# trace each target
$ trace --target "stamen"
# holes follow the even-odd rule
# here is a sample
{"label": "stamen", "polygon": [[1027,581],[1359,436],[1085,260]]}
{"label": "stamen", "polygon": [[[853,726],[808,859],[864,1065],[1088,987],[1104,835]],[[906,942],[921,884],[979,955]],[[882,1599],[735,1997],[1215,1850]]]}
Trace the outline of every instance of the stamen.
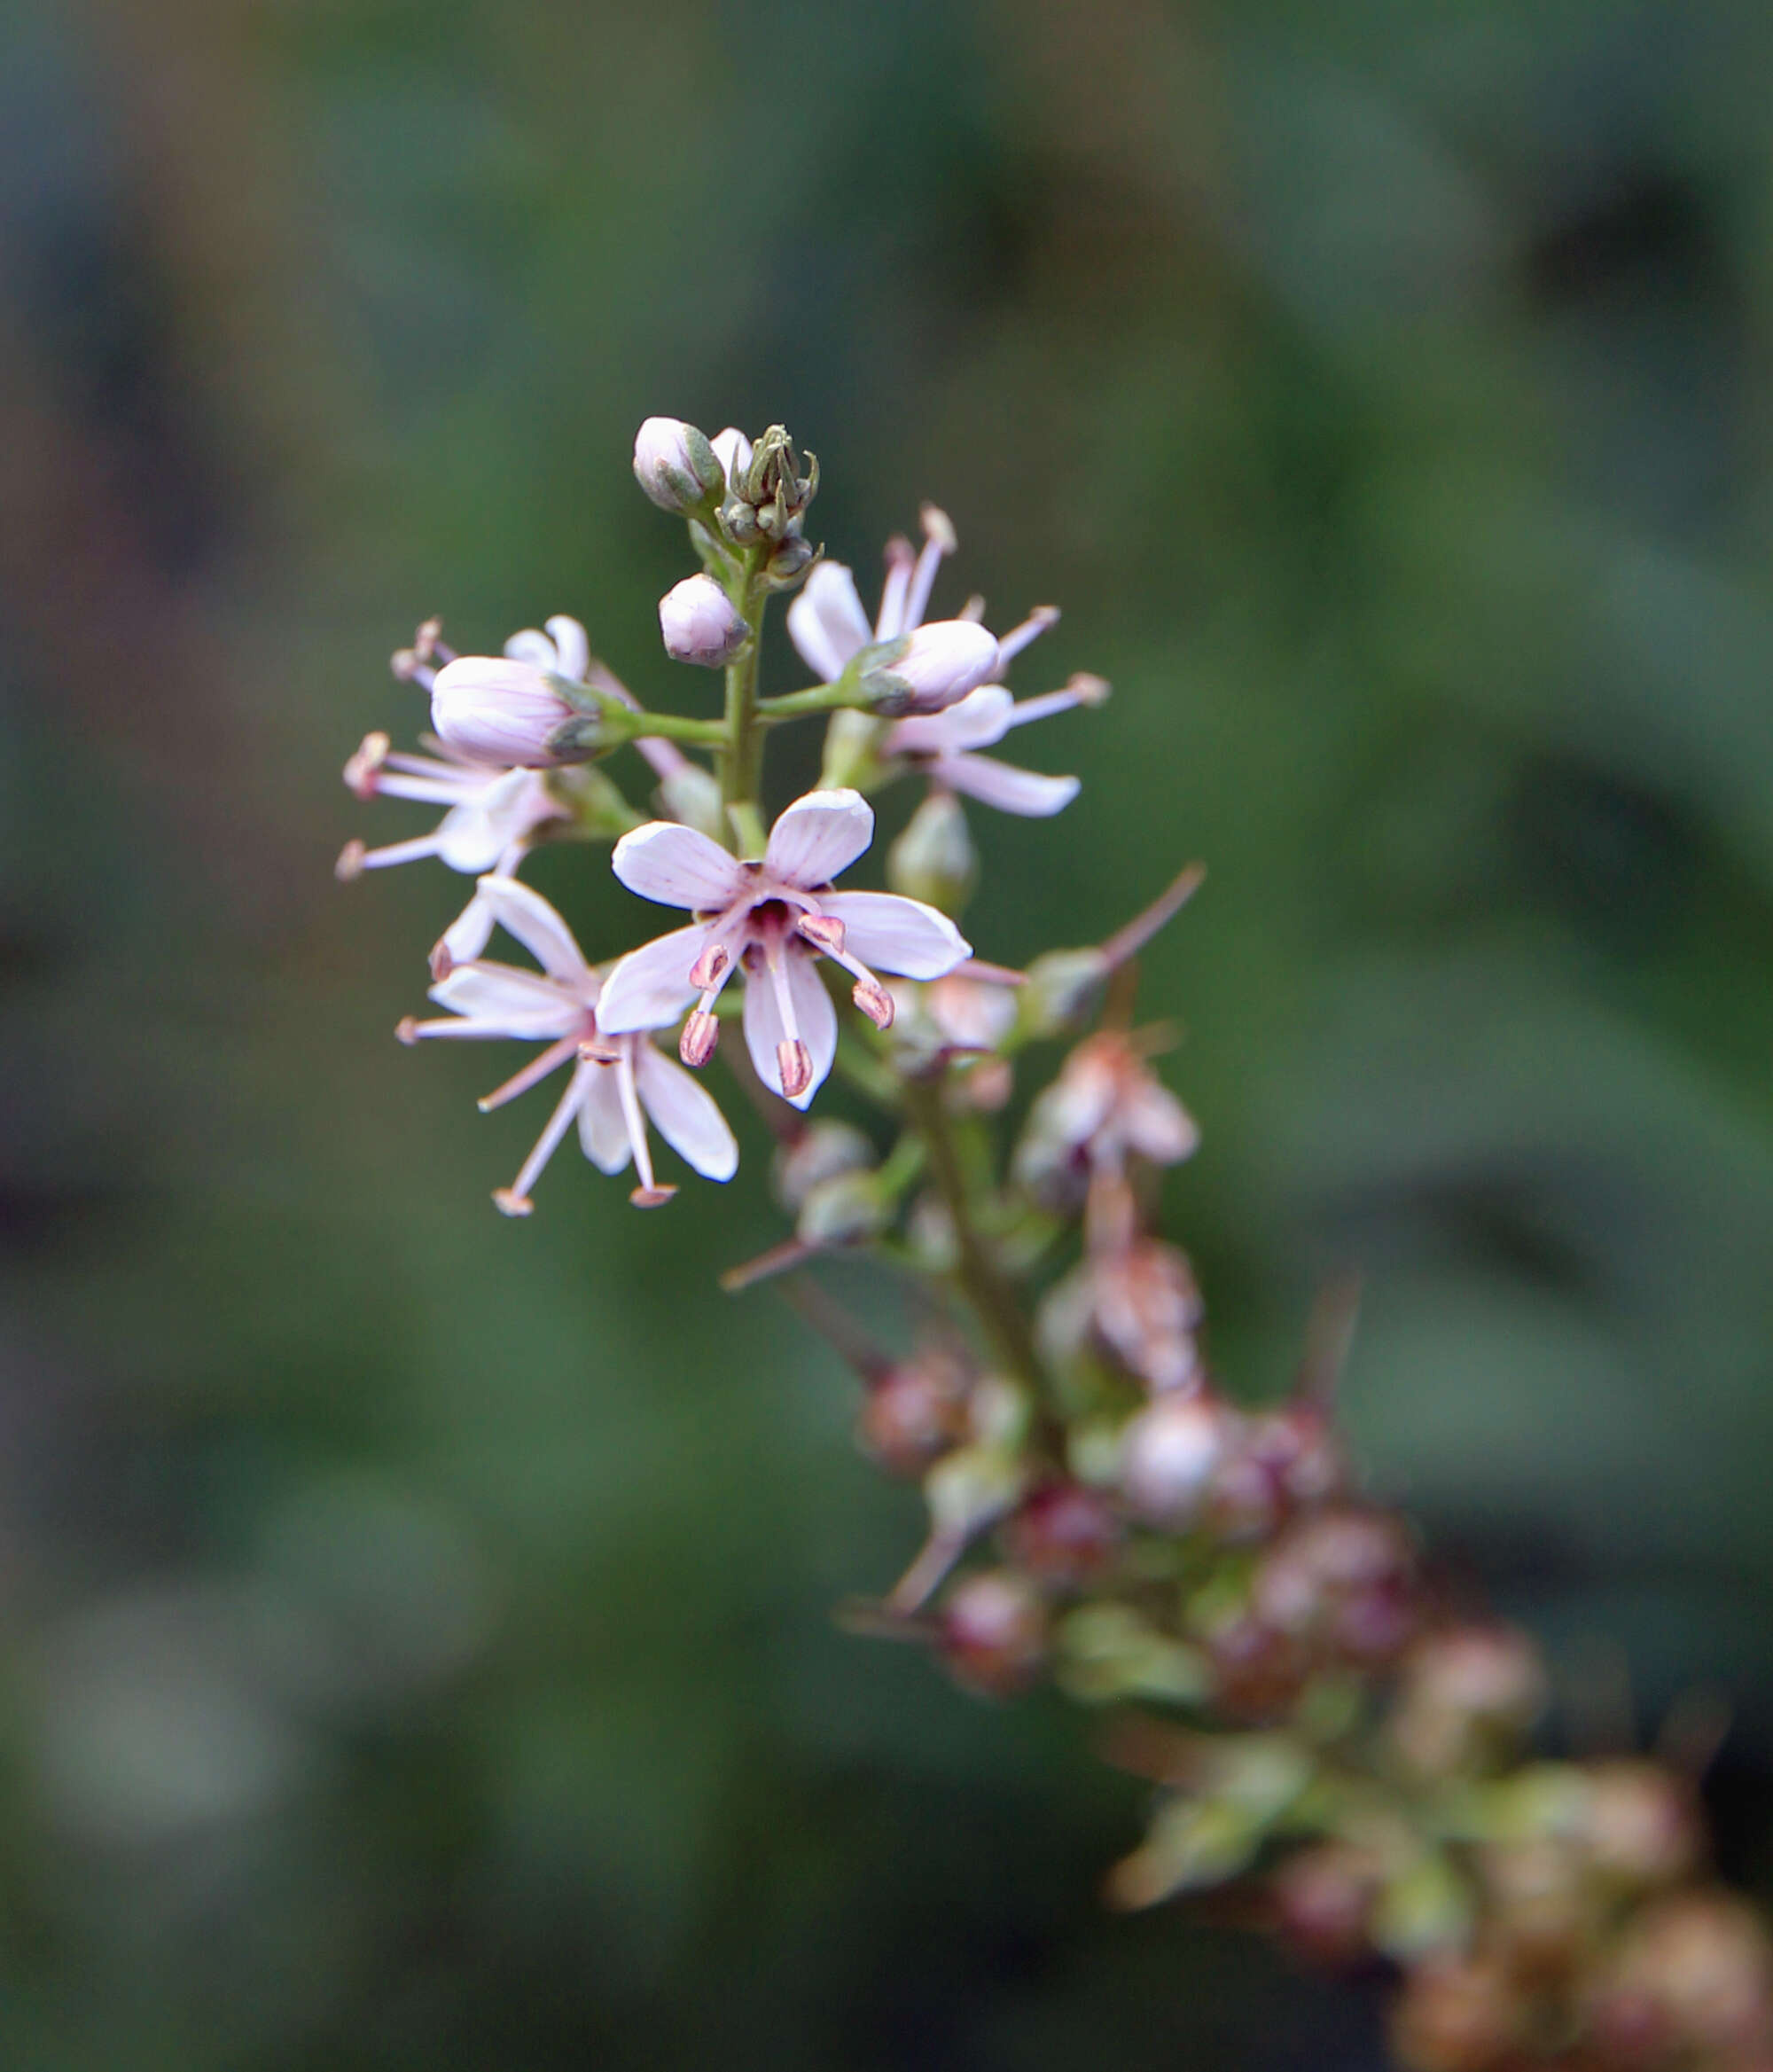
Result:
{"label": "stamen", "polygon": [[339,861],[342,865],[354,848],[359,852],[353,858],[354,866],[349,874],[354,876],[362,870],[387,867],[435,856],[441,846],[441,834],[435,833],[372,849],[363,849],[361,844],[348,844]]}
{"label": "stamen", "polygon": [[714,1055],[718,1044],[719,1026],[717,1017],[699,1005],[687,1018],[680,1037],[680,1057],[685,1065],[696,1069],[705,1066]]}
{"label": "stamen", "polygon": [[1101,677],[1082,673],[1074,676],[1064,688],[1016,702],[1006,719],[1006,731],[1079,707],[1096,708],[1105,701],[1110,693],[1110,684]]}
{"label": "stamen", "polygon": [[707,942],[690,970],[689,982],[700,991],[708,992],[718,987],[730,969],[731,960],[727,949],[717,941]]}
{"label": "stamen", "polygon": [[391,749],[390,737],[386,732],[373,731],[364,737],[359,747],[344,766],[344,782],[361,799],[367,800],[374,795],[377,788],[376,779]]}
{"label": "stamen", "polygon": [[972,623],[982,623],[986,610],[986,600],[982,593],[974,592],[966,601],[957,616],[960,620]]}
{"label": "stamen", "polygon": [[1059,608],[1051,606],[1036,606],[1025,621],[999,639],[999,664],[1004,667],[1035,639],[1058,622],[1060,616]]}
{"label": "stamen", "polygon": [[510,1188],[495,1189],[492,1197],[500,1212],[509,1217],[527,1217],[533,1213],[534,1202]]}
{"label": "stamen", "polygon": [[778,1043],[777,1049],[778,1070],[784,1097],[791,1101],[805,1092],[812,1079],[812,1065],[808,1048],[803,1041],[793,1039]]}
{"label": "stamen", "polygon": [[395,1032],[396,1039],[404,1045],[412,1046],[420,1039],[420,1026],[416,1017],[410,1015],[402,1018],[396,1026]]}
{"label": "stamen", "polygon": [[589,1085],[589,1075],[598,1067],[582,1064],[577,1067],[547,1123],[510,1189],[498,1191],[493,1198],[506,1215],[528,1215],[531,1206],[528,1199],[531,1187],[553,1154],[566,1131],[574,1120]]}
{"label": "stamen", "polygon": [[905,599],[916,556],[909,540],[902,536],[895,536],[887,542],[885,551],[886,571],[875,635],[877,642],[897,637],[903,629]]}
{"label": "stamen", "polygon": [[434,984],[441,984],[456,967],[456,959],[445,939],[441,938],[433,946],[429,957],[429,969]]}
{"label": "stamen", "polygon": [[821,953],[839,958],[842,957],[847,931],[844,923],[836,917],[814,913],[803,913],[796,918],[795,927],[798,932]]}
{"label": "stamen", "polygon": [[340,882],[351,882],[362,873],[367,851],[365,844],[360,840],[353,839],[343,847],[335,864],[335,878]]}
{"label": "stamen", "polygon": [[477,1105],[481,1113],[488,1113],[522,1094],[555,1070],[579,1049],[579,1038],[569,1035],[551,1044],[494,1091],[480,1099]]}
{"label": "stamen", "polygon": [[957,543],[954,529],[946,514],[932,504],[925,504],[920,514],[926,536],[926,545],[918,556],[905,605],[902,631],[912,630],[922,624],[941,560],[954,551]]}
{"label": "stamen", "polygon": [[856,1007],[871,1020],[877,1028],[884,1032],[892,1027],[895,1014],[895,1006],[891,994],[872,975],[858,981],[853,989],[852,998]]}
{"label": "stamen", "polygon": [[446,664],[457,659],[456,652],[441,641],[442,622],[441,617],[433,615],[421,624],[415,633],[414,651],[420,662],[437,662]]}
{"label": "stamen", "polygon": [[846,926],[836,917],[820,914],[801,914],[795,921],[796,931],[819,953],[830,957],[856,979],[852,996],[855,1005],[882,1032],[893,1026],[895,1012],[894,1000],[872,972],[845,949]]}
{"label": "stamen", "polygon": [[645,1125],[637,1094],[634,1061],[635,1046],[644,1037],[631,1037],[621,1045],[616,1067],[621,1100],[635,1164],[642,1184],[630,1192],[630,1202],[637,1207],[657,1207],[668,1200],[676,1192],[676,1186],[660,1186],[655,1180]]}

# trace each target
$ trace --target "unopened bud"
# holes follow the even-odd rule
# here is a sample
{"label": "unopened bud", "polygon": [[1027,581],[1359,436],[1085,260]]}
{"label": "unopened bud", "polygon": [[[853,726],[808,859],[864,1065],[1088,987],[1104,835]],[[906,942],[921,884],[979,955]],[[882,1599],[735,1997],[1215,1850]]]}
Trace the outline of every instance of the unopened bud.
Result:
{"label": "unopened bud", "polygon": [[933,790],[925,798],[887,853],[887,880],[894,892],[922,902],[954,917],[962,911],[977,881],[978,862],[964,808],[951,792]]}
{"label": "unopened bud", "polygon": [[752,441],[737,427],[728,426],[713,437],[709,443],[723,471],[723,481],[730,484],[751,465],[754,450]]}
{"label": "unopened bud", "polygon": [[798,1212],[815,1187],[849,1173],[865,1170],[875,1163],[875,1148],[863,1131],[846,1122],[820,1121],[810,1124],[796,1139],[777,1150],[773,1170],[775,1191],[784,1208]]}
{"label": "unopened bud", "polygon": [[1120,1543],[1121,1528],[1113,1510],[1102,1497],[1074,1482],[1056,1482],[1035,1491],[1004,1529],[1008,1551],[1018,1565],[1032,1576],[1066,1587],[1076,1586],[1101,1575],[1112,1564]]}
{"label": "unopened bud", "polygon": [[918,1475],[957,1443],[965,1430],[968,1373],[958,1358],[934,1349],[889,1370],[867,1393],[856,1420],[856,1440],[861,1449],[891,1474]]}
{"label": "unopened bud", "polygon": [[860,1242],[879,1233],[886,1221],[887,1208],[872,1172],[860,1170],[843,1173],[817,1184],[808,1191],[797,1218],[796,1233],[801,1242],[815,1248]]}
{"label": "unopened bud", "polygon": [[968,1576],[953,1587],[942,1607],[939,1646],[955,1680],[983,1696],[1008,1696],[1027,1687],[1037,1677],[1046,1654],[1048,1615],[1041,1595],[1027,1580],[1011,1570],[1000,1569]]}
{"label": "unopened bud", "polygon": [[699,507],[722,490],[725,474],[712,444],[699,430],[682,420],[654,416],[643,422],[636,439],[633,464],[637,481],[649,499],[660,509],[680,516]]}
{"label": "unopened bud", "polygon": [[659,608],[660,628],[666,652],[675,661],[708,668],[721,668],[741,650],[750,635],[746,623],[719,583],[706,574],[697,574],[677,583],[661,598]]}
{"label": "unopened bud", "polygon": [[990,1446],[973,1444],[952,1453],[932,1468],[925,1482],[925,1493],[933,1530],[941,1541],[960,1544],[1008,1513],[1020,1498],[1027,1477],[1021,1463],[1010,1454]]}
{"label": "unopened bud", "polygon": [[1174,1529],[1190,1523],[1199,1512],[1226,1449],[1226,1430],[1221,1407],[1202,1396],[1169,1396],[1159,1400],[1131,1419],[1124,1433],[1121,1485],[1129,1505],[1147,1521]]}
{"label": "unopened bud", "polygon": [[672,767],[660,780],[657,795],[663,817],[683,823],[718,841],[726,840],[727,825],[719,781],[710,770],[685,757]]}
{"label": "unopened bud", "polygon": [[527,662],[503,658],[461,657],[441,669],[432,688],[432,723],[439,737],[460,754],[486,765],[543,767],[574,757],[561,753],[558,739],[569,723],[590,719],[566,700],[541,669]]}
{"label": "unopened bud", "polygon": [[859,682],[875,713],[892,717],[942,711],[991,679],[997,668],[998,652],[996,637],[981,626],[967,620],[927,622],[905,636],[858,660]]}
{"label": "unopened bud", "polygon": [[1111,969],[1107,958],[1099,949],[1052,951],[1038,958],[1028,966],[1026,981],[1019,995],[1019,1005],[1029,1033],[1040,1036],[1059,1036],[1074,1029],[1093,1017]]}
{"label": "unopened bud", "polygon": [[1599,1871],[1622,1885],[1644,1888],[1675,1883],[1691,1871],[1701,1849],[1699,1820],[1691,1788],[1670,1772],[1645,1760],[1620,1759],[1591,1766],[1585,1773],[1588,1791],[1582,1829],[1589,1859]]}

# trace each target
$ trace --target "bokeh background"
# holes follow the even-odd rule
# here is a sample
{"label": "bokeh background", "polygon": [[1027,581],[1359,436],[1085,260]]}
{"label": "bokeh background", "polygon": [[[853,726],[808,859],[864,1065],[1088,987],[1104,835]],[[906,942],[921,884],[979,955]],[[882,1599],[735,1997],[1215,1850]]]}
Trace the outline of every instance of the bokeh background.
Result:
{"label": "bokeh background", "polygon": [[[962,535],[946,602],[984,590],[1001,624],[1051,598],[1067,616],[1018,670],[1025,692],[1094,668],[1117,695],[1017,744],[1087,787],[1056,825],[978,817],[989,871],[968,932],[998,958],[1098,937],[1196,855],[1210,887],[1147,960],[1145,1005],[1186,1028],[1171,1072],[1207,1130],[1169,1200],[1207,1283],[1218,1364],[1252,1398],[1285,1385],[1314,1285],[1355,1262],[1367,1287],[1347,1409],[1373,1483],[1414,1507],[1445,1561],[1543,1635],[1560,1672],[1567,1744],[1651,1738],[1683,1693],[1727,1690],[1736,1722],[1712,1781],[1726,1865],[1766,1883],[1772,1799],[1773,598],[1769,598],[1773,15],[1761,0],[1260,0],[1168,7],[1155,0],[654,0],[646,8],[522,0],[19,0],[0,19],[0,1223],[7,1301],[0,1347],[0,2057],[24,2068],[781,2068],[1378,2067],[1374,2007],[1182,1911],[1111,1920],[1095,1888],[1142,1809],[1061,1705],[969,1701],[915,1655],[836,1631],[832,1605],[890,1580],[918,1532],[918,1507],[849,1450],[850,1380],[769,1295],[722,1299],[712,1275],[780,1233],[754,1130],[740,1179],[648,1218],[563,1154],[527,1225],[492,1211],[541,1114],[475,1115],[490,1054],[391,1043],[462,883],[427,865],[337,887],[340,843],[417,832],[418,813],[351,801],[338,768],[363,731],[421,716],[384,659],[433,609],[470,649],[566,609],[630,682],[664,689],[652,601],[686,564],[627,468],[642,416],[790,425],[826,467],[814,533],[860,567],[933,496]],[[632,903],[574,851],[535,870],[599,950],[637,939]]]}

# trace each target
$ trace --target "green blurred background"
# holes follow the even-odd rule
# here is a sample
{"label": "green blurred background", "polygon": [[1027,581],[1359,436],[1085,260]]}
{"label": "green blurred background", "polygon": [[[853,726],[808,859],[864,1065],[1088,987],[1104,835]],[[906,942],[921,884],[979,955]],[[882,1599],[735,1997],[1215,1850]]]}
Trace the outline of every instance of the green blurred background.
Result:
{"label": "green blurred background", "polygon": [[[1772,1805],[1773,728],[1769,700],[1773,16],[1761,0],[1514,4],[654,0],[644,9],[502,0],[14,1],[0,16],[0,949],[4,957],[0,1585],[0,2055],[10,2068],[221,2068],[1376,2067],[1375,2008],[1184,1912],[1102,1916],[1098,1873],[1138,1833],[1141,1788],[1094,1763],[1089,1724],[1042,1700],[1000,1710],[957,1694],[919,1657],[836,1632],[832,1603],[889,1581],[918,1533],[918,1505],[851,1453],[852,1383],[766,1292],[730,1303],[712,1275],[780,1233],[755,1129],[739,1179],[648,1217],[563,1154],[527,1225],[492,1211],[542,1115],[473,1110],[502,1059],[389,1041],[463,882],[426,865],[338,888],[340,843],[416,832],[416,812],[352,801],[338,768],[364,730],[419,718],[384,659],[433,609],[470,649],[565,610],[637,688],[666,691],[652,601],[685,567],[680,536],[634,490],[628,450],[644,414],[791,426],[825,464],[813,533],[862,571],[929,496],[962,535],[940,603],[984,590],[1000,626],[1050,598],[1067,615],[1017,671],[1024,692],[1099,669],[1115,700],[1017,742],[1086,790],[1057,824],[976,816],[988,871],[968,933],[993,958],[1098,937],[1197,855],[1210,886],[1148,959],[1144,1005],[1186,1028],[1170,1073],[1207,1131],[1169,1201],[1207,1284],[1217,1364],[1251,1397],[1285,1386],[1314,1285],[1353,1261],[1368,1287],[1347,1407],[1374,1484],[1415,1508],[1450,1569],[1532,1623],[1561,1670],[1568,1744],[1650,1736],[1683,1692],[1723,1686],[1737,1721],[1713,1784],[1728,1867],[1765,1882]],[[643,917],[581,852],[534,869],[599,952],[637,939]],[[777,803],[812,770],[811,741],[783,758]]]}

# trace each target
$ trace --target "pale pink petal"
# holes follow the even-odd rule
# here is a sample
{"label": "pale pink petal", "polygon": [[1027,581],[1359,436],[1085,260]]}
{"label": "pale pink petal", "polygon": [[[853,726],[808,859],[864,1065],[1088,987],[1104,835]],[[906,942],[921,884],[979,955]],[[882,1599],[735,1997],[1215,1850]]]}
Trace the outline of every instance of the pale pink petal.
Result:
{"label": "pale pink petal", "polygon": [[547,631],[551,639],[556,659],[543,667],[554,668],[562,676],[576,683],[585,680],[590,661],[588,637],[583,625],[574,618],[565,614],[556,614],[546,621]]}
{"label": "pale pink petal", "polygon": [[480,958],[487,946],[496,923],[492,908],[477,889],[466,906],[444,932],[438,947],[446,953],[449,966],[460,966]]}
{"label": "pale pink petal", "polygon": [[637,1086],[642,1104],[662,1137],[694,1170],[705,1177],[723,1182],[730,1178],[738,1165],[737,1142],[714,1099],[695,1076],[644,1041],[637,1048],[636,1058]]}
{"label": "pale pink petal", "polygon": [[665,1028],[676,1022],[698,995],[689,975],[709,934],[705,926],[691,926],[655,939],[620,959],[604,984],[597,1007],[599,1028],[613,1034]]}
{"label": "pale pink petal", "polygon": [[622,1170],[631,1158],[631,1150],[614,1067],[591,1065],[578,1116],[582,1146],[587,1158],[604,1173],[613,1175]]}
{"label": "pale pink petal", "polygon": [[479,880],[478,893],[488,904],[496,922],[525,946],[551,976],[575,989],[583,989],[590,979],[587,965],[566,922],[543,896],[514,879],[488,875]]}
{"label": "pale pink petal", "polygon": [[1199,1130],[1181,1103],[1168,1089],[1152,1081],[1137,1086],[1123,1103],[1122,1130],[1130,1147],[1155,1163],[1174,1163],[1191,1156],[1199,1145]]}
{"label": "pale pink petal", "polygon": [[766,875],[784,883],[809,889],[831,881],[866,850],[873,837],[874,812],[857,791],[841,789],[809,793],[789,806],[777,820],[769,835],[764,860]]}
{"label": "pale pink petal", "polygon": [[477,795],[450,809],[438,827],[439,857],[452,869],[477,874],[494,871],[507,848],[559,810],[547,794],[543,782],[533,770],[515,769],[486,783]]}
{"label": "pale pink petal", "polygon": [[558,653],[554,642],[539,629],[529,628],[513,634],[504,642],[504,653],[508,659],[521,661],[543,671],[554,670]]}
{"label": "pale pink petal", "polygon": [[582,1020],[583,1009],[577,1001],[543,975],[501,964],[476,962],[460,966],[431,989],[430,998],[473,1025],[473,1033],[490,1037],[542,1038],[562,1036]]}
{"label": "pale pink petal", "polygon": [[[829,1073],[835,1053],[838,1032],[835,1010],[809,957],[792,949],[786,951],[786,978],[796,1015],[799,1039],[807,1045],[812,1068],[810,1083],[792,1105],[805,1109]],[[759,969],[747,972],[743,1013],[743,1030],[754,1066],[765,1085],[779,1095],[783,1086],[777,1047],[788,1036],[767,973]]]}
{"label": "pale pink petal", "polygon": [[[494,825],[479,802],[455,806],[444,816],[436,831],[437,855],[451,870],[478,875],[493,871],[506,846],[502,831]],[[529,772],[516,772],[519,777],[527,777]]]}
{"label": "pale pink petal", "polygon": [[654,820],[624,835],[614,846],[611,864],[615,875],[630,890],[649,900],[696,911],[720,911],[732,903],[744,889],[745,879],[737,860],[707,836],[680,823]]}
{"label": "pale pink petal", "polygon": [[840,564],[822,561],[814,567],[801,590],[787,611],[787,631],[803,661],[823,681],[832,682],[840,676],[853,656],[873,640],[873,636],[850,569]]}
{"label": "pale pink petal", "polygon": [[941,977],[971,955],[971,948],[950,920],[930,905],[895,895],[863,892],[831,895],[820,901],[824,912],[845,924],[845,948],[864,964],[879,970],[925,981]]}
{"label": "pale pink petal", "polygon": [[999,684],[980,685],[946,710],[933,715],[913,716],[894,723],[884,744],[891,755],[949,755],[988,746],[999,740],[1011,725],[1014,700],[1008,689]]}
{"label": "pale pink petal", "polygon": [[1074,776],[1051,776],[1026,770],[983,755],[965,754],[941,757],[932,765],[931,774],[954,791],[964,793],[1000,810],[1026,817],[1044,817],[1057,814],[1073,801],[1082,786]]}

